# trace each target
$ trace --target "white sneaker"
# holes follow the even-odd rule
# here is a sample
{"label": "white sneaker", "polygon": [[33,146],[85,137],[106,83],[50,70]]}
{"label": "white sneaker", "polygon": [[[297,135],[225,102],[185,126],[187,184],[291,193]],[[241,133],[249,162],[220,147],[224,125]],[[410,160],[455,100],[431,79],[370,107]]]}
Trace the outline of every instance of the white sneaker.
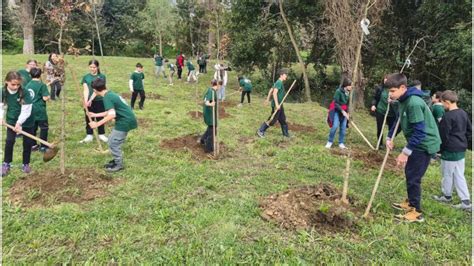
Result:
{"label": "white sneaker", "polygon": [[327,142],[327,145],[326,143],[325,148],[330,149],[333,143],[331,142]]}
{"label": "white sneaker", "polygon": [[89,135],[88,133],[84,139],[79,142],[81,143],[85,143],[92,142],[93,138],[93,135]]}
{"label": "white sneaker", "polygon": [[340,149],[347,149],[347,147],[342,143],[341,143],[338,145]]}
{"label": "white sneaker", "polygon": [[239,103],[238,106],[240,108],[243,106],[242,103]]}
{"label": "white sneaker", "polygon": [[99,134],[99,139],[104,142],[107,143],[108,141],[108,139],[105,135],[101,134],[100,136]]}

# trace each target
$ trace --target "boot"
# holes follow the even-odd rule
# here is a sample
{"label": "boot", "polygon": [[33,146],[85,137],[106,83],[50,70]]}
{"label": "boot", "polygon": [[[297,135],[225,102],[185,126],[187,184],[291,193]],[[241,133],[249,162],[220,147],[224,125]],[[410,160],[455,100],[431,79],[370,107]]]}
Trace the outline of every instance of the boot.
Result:
{"label": "boot", "polygon": [[288,130],[288,125],[281,125],[281,128],[283,136],[289,138],[290,136]]}
{"label": "boot", "polygon": [[257,131],[257,135],[262,138],[264,137],[265,133],[265,131],[270,127],[264,122]]}

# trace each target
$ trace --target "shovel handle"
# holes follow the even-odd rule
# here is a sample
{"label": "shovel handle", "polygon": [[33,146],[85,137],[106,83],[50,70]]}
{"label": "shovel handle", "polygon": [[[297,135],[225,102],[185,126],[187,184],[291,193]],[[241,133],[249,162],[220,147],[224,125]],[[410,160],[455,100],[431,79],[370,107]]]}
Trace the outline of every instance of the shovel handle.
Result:
{"label": "shovel handle", "polygon": [[[32,139],[38,141],[43,144],[49,147],[49,148],[53,148],[54,146],[54,145],[43,140],[39,138],[24,131],[20,130],[19,133]],[[3,125],[10,129],[16,132],[15,127],[14,127],[6,123],[3,123]]]}
{"label": "shovel handle", "polygon": [[[279,103],[280,105],[281,106],[292,89],[296,82],[296,80],[294,80],[294,81],[285,95],[281,102]],[[274,118],[276,114],[279,110],[280,109],[276,109],[273,113],[269,120],[267,121],[266,122],[267,125],[270,125],[271,122]]]}

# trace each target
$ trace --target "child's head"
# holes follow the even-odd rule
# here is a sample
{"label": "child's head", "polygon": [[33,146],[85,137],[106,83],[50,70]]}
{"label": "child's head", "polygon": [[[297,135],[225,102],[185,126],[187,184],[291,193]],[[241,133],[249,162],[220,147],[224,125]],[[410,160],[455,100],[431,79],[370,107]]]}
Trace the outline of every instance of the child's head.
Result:
{"label": "child's head", "polygon": [[59,62],[58,61],[58,55],[54,52],[50,53],[50,54],[48,58],[48,62],[49,61],[53,63]]}
{"label": "child's head", "polygon": [[437,103],[441,102],[441,96],[443,92],[442,91],[438,91],[434,93],[432,97],[432,101],[433,103]]}
{"label": "child's head", "polygon": [[279,79],[283,81],[285,81],[287,78],[288,74],[288,70],[284,68],[283,68],[281,69],[280,69],[278,73],[279,75]]}
{"label": "child's head", "polygon": [[416,89],[421,90],[422,86],[422,85],[421,81],[417,80],[413,80],[412,85],[412,86],[418,88]]}
{"label": "child's head", "polygon": [[5,85],[9,90],[16,91],[20,89],[21,89],[22,78],[20,74],[16,71],[10,71],[6,74],[5,81]]}
{"label": "child's head", "polygon": [[352,83],[351,79],[347,78],[349,77],[344,77],[344,78],[341,85],[342,85],[342,87],[349,91],[351,91],[352,87]]}
{"label": "child's head", "polygon": [[143,70],[143,65],[141,63],[137,63],[136,66],[136,70],[140,72],[144,71]]}
{"label": "child's head", "polygon": [[91,74],[96,75],[96,74],[100,74],[99,63],[97,60],[93,59],[91,61],[90,59],[88,66],[89,64],[89,69],[91,73]]}
{"label": "child's head", "polygon": [[42,72],[40,68],[33,68],[30,70],[30,74],[33,79],[39,79],[41,76]]}
{"label": "child's head", "polygon": [[241,82],[239,81],[243,79],[243,76],[238,76],[238,81]]}
{"label": "child's head", "polygon": [[91,85],[94,90],[95,91],[100,95],[104,94],[103,93],[106,89],[106,82],[105,80],[101,78],[98,78],[94,80]]}
{"label": "child's head", "polygon": [[218,81],[216,79],[212,79],[211,81],[211,85],[214,89],[215,88],[218,86]]}
{"label": "child's head", "polygon": [[26,70],[29,71],[33,68],[36,68],[37,66],[37,61],[33,59],[29,59],[26,63]]}
{"label": "child's head", "polygon": [[218,86],[221,87],[222,87],[223,83],[223,80],[219,80],[218,82]]}
{"label": "child's head", "polygon": [[440,95],[440,99],[444,107],[444,108],[449,110],[452,107],[457,107],[458,98],[457,93],[451,90],[446,90]]}
{"label": "child's head", "polygon": [[405,75],[400,73],[393,73],[395,74],[390,74],[384,84],[389,90],[389,95],[392,100],[398,100],[407,90],[407,79]]}

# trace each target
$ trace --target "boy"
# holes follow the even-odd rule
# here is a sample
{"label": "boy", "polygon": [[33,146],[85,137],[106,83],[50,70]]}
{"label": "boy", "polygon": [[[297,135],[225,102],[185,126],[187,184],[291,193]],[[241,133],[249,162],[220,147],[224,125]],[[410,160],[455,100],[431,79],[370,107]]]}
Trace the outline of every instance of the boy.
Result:
{"label": "boy", "polygon": [[20,74],[22,78],[22,87],[25,88],[26,86],[31,80],[30,70],[37,67],[37,61],[33,59],[29,59],[26,63],[26,65],[25,69],[22,69],[17,72],[20,73]]}
{"label": "boy", "polygon": [[439,125],[440,134],[442,142],[441,149],[441,160],[442,186],[442,191],[443,195],[433,197],[435,200],[448,203],[452,201],[453,182],[458,195],[461,200],[461,204],[453,205],[454,208],[470,211],[472,208],[470,200],[470,195],[464,174],[465,164],[465,152],[467,148],[471,147],[472,143],[472,132],[471,123],[466,112],[457,106],[458,98],[456,93],[449,89],[440,95],[441,101],[444,107],[447,111],[444,116]]}
{"label": "boy", "polygon": [[274,84],[267,95],[266,102],[267,104],[270,100],[271,95],[272,97],[271,103],[272,105],[272,110],[271,114],[269,118],[270,119],[274,112],[277,111],[272,121],[268,125],[265,121],[257,131],[257,135],[262,138],[265,136],[265,132],[269,127],[274,125],[277,120],[280,124],[283,136],[289,138],[288,126],[286,120],[286,118],[283,106],[281,103],[284,97],[285,93],[283,82],[287,79],[288,70],[282,68],[279,72],[279,78]]}
{"label": "boy", "polygon": [[166,80],[166,75],[164,65],[163,67],[163,62],[164,58],[161,55],[157,54],[156,54],[154,58],[155,64],[155,74],[158,78],[160,75],[160,73],[163,73],[163,76]]}
{"label": "boy", "polygon": [[168,77],[169,77],[169,85],[173,85],[173,78],[175,71],[175,65],[167,60],[164,61],[167,62],[168,62],[168,66],[170,73]]}
{"label": "boy", "polygon": [[432,97],[432,104],[433,102],[432,109],[432,113],[438,125],[441,121],[444,114],[445,114],[444,105],[441,101],[440,97],[443,92],[439,91],[437,91]]}
{"label": "boy", "polygon": [[217,101],[217,92],[219,85],[217,80],[211,80],[211,87],[207,89],[207,90],[204,96],[203,116],[205,124],[208,126],[205,132],[201,137],[200,142],[204,147],[206,153],[214,152],[214,139],[213,135],[214,131],[214,126],[217,131],[217,110],[218,106]]}
{"label": "boy", "polygon": [[[391,206],[396,209],[405,211],[406,213],[395,217],[407,222],[423,222],[424,219],[421,208],[421,180],[429,165],[432,155],[436,153],[439,149],[441,142],[435,120],[432,115],[428,107],[423,100],[423,93],[415,87],[407,88],[407,79],[405,75],[399,73],[395,73],[388,76],[385,84],[389,89],[389,95],[392,100],[399,100],[399,109],[400,125],[407,141],[407,145],[403,149],[396,159],[398,165],[405,166],[405,171],[408,199],[401,203],[395,203]],[[388,149],[392,150],[394,146],[392,138],[394,135],[394,126],[389,131],[386,145]]]}
{"label": "boy", "polygon": [[92,86],[96,94],[103,97],[105,112],[99,113],[90,113],[91,117],[103,117],[105,118],[97,122],[91,121],[89,124],[92,129],[96,128],[114,119],[115,119],[115,126],[109,136],[109,149],[113,157],[112,161],[105,165],[106,171],[111,172],[116,172],[124,169],[123,162],[123,156],[121,147],[125,140],[129,131],[137,128],[137,120],[132,110],[120,96],[113,92],[107,90],[105,80],[100,78],[98,78],[92,82]]}
{"label": "boy", "polygon": [[250,80],[244,77],[240,76],[238,78],[240,88],[239,88],[242,93],[241,96],[241,100],[239,105],[238,106],[238,107],[242,107],[245,95],[247,95],[248,104],[250,104],[251,103],[250,94],[253,88]]}
{"label": "boy", "polygon": [[188,59],[186,65],[186,66],[188,70],[187,82],[197,82],[197,77],[195,73],[195,68],[190,59]]}
{"label": "boy", "polygon": [[412,87],[414,87],[421,91],[422,93],[422,97],[426,104],[430,107],[431,107],[432,103],[430,94],[430,90],[424,90],[422,89],[422,85],[421,81],[417,80],[413,80],[412,85]]}
{"label": "boy", "polygon": [[133,72],[130,78],[129,83],[129,88],[132,93],[131,102],[131,108],[134,109],[134,105],[138,94],[140,94],[140,98],[139,107],[140,110],[143,110],[145,98],[144,83],[144,79],[145,77],[143,71],[143,66],[139,63],[137,63],[135,72]]}
{"label": "boy", "polygon": [[[39,127],[40,131],[40,139],[47,141],[49,127],[48,124],[48,118],[46,108],[46,103],[49,99],[49,92],[47,86],[40,80],[42,72],[40,68],[32,68],[30,72],[32,79],[28,84],[25,89],[33,98],[32,113],[34,116],[34,134],[35,136]],[[46,152],[48,147],[43,144],[33,146],[33,150],[39,149],[40,152]]]}

